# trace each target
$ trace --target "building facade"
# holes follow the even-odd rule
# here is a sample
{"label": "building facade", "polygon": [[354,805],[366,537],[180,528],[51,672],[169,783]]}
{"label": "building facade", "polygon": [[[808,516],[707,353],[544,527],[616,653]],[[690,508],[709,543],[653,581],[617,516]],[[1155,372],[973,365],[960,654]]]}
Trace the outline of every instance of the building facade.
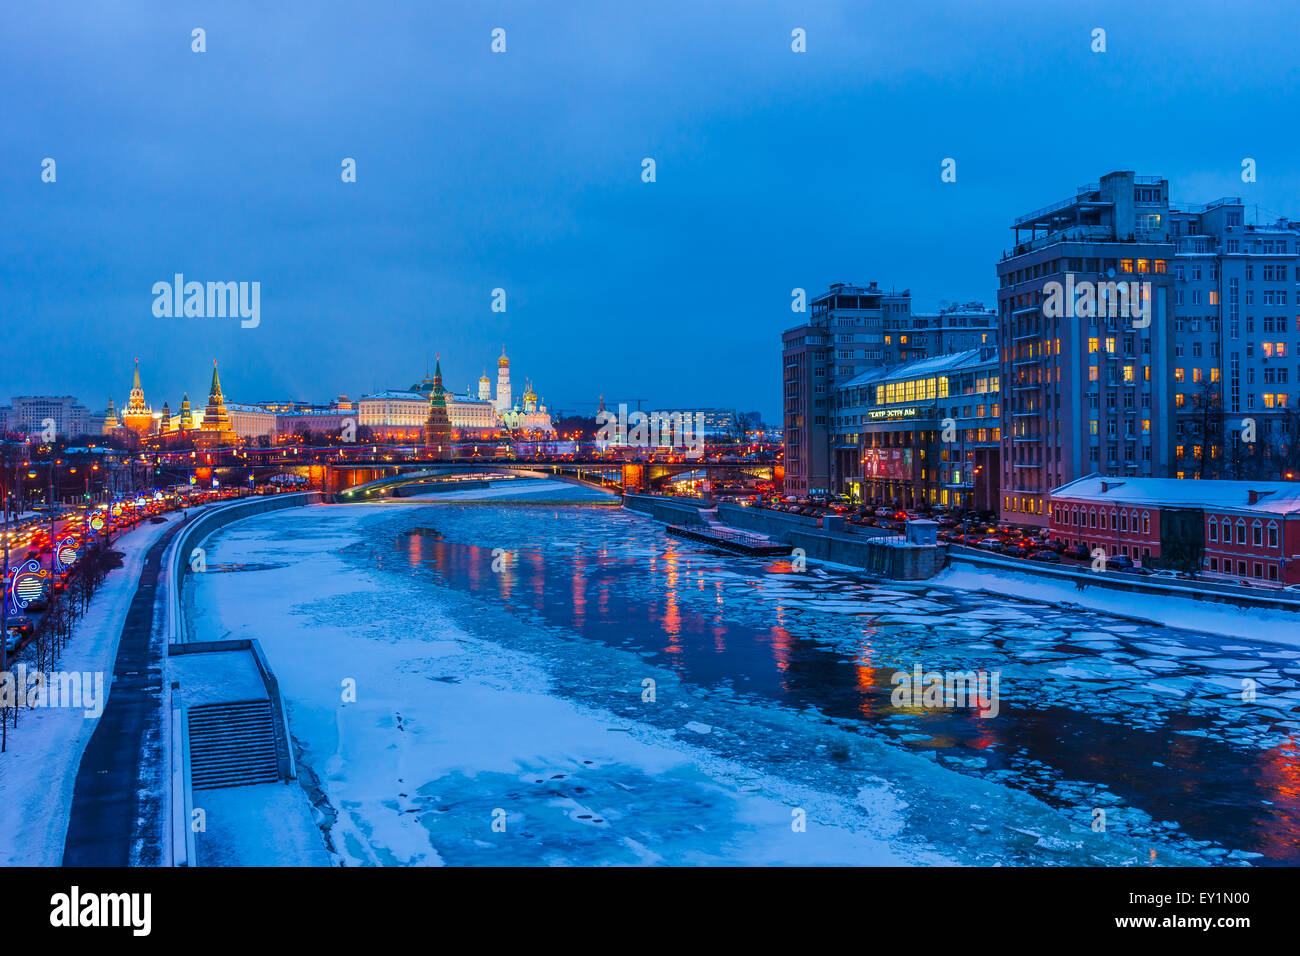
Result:
{"label": "building facade", "polygon": [[52,421],[56,434],[67,438],[98,433],[93,428],[95,416],[73,396],[15,396],[8,407],[0,407],[0,428],[38,440],[46,430],[45,422]]}
{"label": "building facade", "polygon": [[1099,548],[1106,556],[1125,555],[1140,565],[1190,570],[1206,576],[1279,585],[1300,584],[1300,484],[1287,482],[1219,480],[1129,479],[1092,475],[1053,490],[1050,517],[1050,537],[1071,547],[1082,547],[1094,554]]}
{"label": "building facade", "polygon": [[279,427],[279,418],[276,413],[254,405],[227,402],[226,406],[232,427],[236,435],[242,439],[256,438],[276,435]]}
{"label": "building facade", "polygon": [[1078,189],[1074,195],[1014,220],[1015,246],[998,264],[998,312],[1003,396],[1001,432],[1001,515],[1004,521],[1041,528],[1048,527],[1051,490],[1092,473],[1132,477],[1157,477],[1169,474],[1174,450],[1174,394],[1171,361],[1174,355],[1173,258],[1167,180],[1117,171]]}
{"label": "building facade", "polygon": [[997,348],[987,346],[864,372],[836,389],[833,397],[832,444],[834,490],[863,503],[911,508],[939,507],[966,510],[996,510],[1001,387]]}
{"label": "building facade", "polygon": [[865,287],[839,283],[810,301],[808,322],[786,330],[782,335],[784,470],[784,489],[794,495],[827,494],[833,486],[831,443],[831,401],[836,387],[863,373],[888,364],[886,336],[893,323],[910,322],[911,312],[910,292],[885,292],[874,282]]}
{"label": "building facade", "polygon": [[1300,422],[1297,418],[1295,386],[1300,374],[1300,228],[1286,219],[1265,225],[1246,224],[1246,209],[1240,198],[1232,197],[1171,212],[1173,239],[1176,244],[1174,305],[1175,323],[1174,389],[1176,410],[1174,475],[1187,478],[1278,479],[1300,475]]}
{"label": "building facade", "polygon": [[954,305],[935,313],[894,314],[884,322],[884,362],[889,365],[967,351],[995,345],[997,340],[997,311],[977,302]]}

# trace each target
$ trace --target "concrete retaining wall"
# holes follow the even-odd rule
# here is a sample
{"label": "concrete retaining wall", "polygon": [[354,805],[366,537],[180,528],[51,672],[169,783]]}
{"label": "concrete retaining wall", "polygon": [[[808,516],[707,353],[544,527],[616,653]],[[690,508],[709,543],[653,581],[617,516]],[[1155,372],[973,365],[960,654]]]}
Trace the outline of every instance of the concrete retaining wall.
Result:
{"label": "concrete retaining wall", "polygon": [[1040,563],[1009,558],[970,548],[951,546],[949,550],[949,563],[953,566],[965,565],[974,568],[988,568],[1068,582],[1083,590],[1091,587],[1161,596],[1172,596],[1210,603],[1288,611],[1300,613],[1300,599],[1260,589],[1249,589],[1207,581],[1164,581],[1145,576],[1115,572],[1094,572],[1089,569]]}
{"label": "concrete retaining wall", "polygon": [[[945,548],[916,546],[878,529],[848,529],[841,518],[831,516],[824,521],[818,518],[719,502],[716,512],[718,523],[766,535],[775,543],[801,549],[809,559],[831,562],[880,574],[898,580],[921,580],[932,577],[941,570],[945,559]],[[625,506],[647,514],[659,521],[686,526],[704,526],[700,511],[710,507],[699,499],[681,499],[627,494],[624,500]]]}
{"label": "concrete retaining wall", "polygon": [[805,531],[820,528],[820,518],[792,514],[768,509],[741,506],[733,503],[725,502],[718,505],[718,520],[730,526],[769,535],[781,541],[787,540],[785,536],[794,531]]}
{"label": "concrete retaining wall", "polygon": [[624,507],[646,514],[663,523],[690,526],[704,526],[705,522],[700,515],[700,510],[712,508],[712,503],[707,504],[698,499],[687,499],[661,496],[626,494],[623,499]]}
{"label": "concrete retaining wall", "polygon": [[221,527],[246,517],[282,509],[321,503],[323,496],[319,491],[265,496],[254,496],[219,505],[202,513],[182,530],[172,548],[168,572],[170,603],[168,627],[169,642],[184,642],[186,638],[181,613],[181,585],[183,574],[189,567],[190,555],[203,539]]}
{"label": "concrete retaining wall", "polygon": [[796,530],[789,533],[789,542],[793,548],[802,548],[809,559],[822,560],[877,573],[895,580],[924,580],[934,576],[943,568],[944,548],[916,546],[896,537],[890,537],[829,533],[821,531]]}

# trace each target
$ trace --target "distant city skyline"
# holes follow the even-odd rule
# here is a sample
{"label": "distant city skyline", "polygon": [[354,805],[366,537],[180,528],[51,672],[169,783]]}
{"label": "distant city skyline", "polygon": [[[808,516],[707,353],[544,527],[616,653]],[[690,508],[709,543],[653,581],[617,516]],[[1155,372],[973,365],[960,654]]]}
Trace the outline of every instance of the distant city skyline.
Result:
{"label": "distant city skyline", "polygon": [[[765,9],[737,1],[706,8],[667,2],[638,17],[616,17],[596,2],[545,11],[510,2],[490,11],[322,3],[310,19],[249,4],[189,12],[164,8],[109,12],[61,2],[0,10],[0,74],[10,91],[0,196],[8,215],[0,277],[6,328],[19,331],[5,359],[0,395],[75,395],[93,412],[125,399],[137,355],[151,403],[201,393],[214,358],[231,401],[314,400],[410,385],[438,352],[449,387],[461,392],[507,343],[518,377],[531,377],[551,408],[580,410],[578,403],[645,397],[650,405],[738,407],[780,421],[779,333],[802,320],[789,309],[793,287],[815,294],[840,281],[912,290],[914,309],[935,312],[943,302],[996,302],[996,261],[1011,244],[1011,220],[1112,169],[1168,177],[1174,204],[1237,196],[1264,221],[1300,213],[1300,149],[1282,97],[1296,71],[1278,3],[1227,10],[1208,4],[1099,5],[1065,14],[1014,1],[997,9]],[[204,281],[261,283],[260,319],[157,317],[152,288],[179,273]],[[507,29],[507,52],[490,52],[494,27]],[[1258,162],[1258,182],[1241,182],[1242,159]],[[791,52],[790,31],[806,30],[807,53]],[[1095,27],[1107,29],[1107,52],[1090,51]],[[940,182],[941,162],[956,159],[957,182]],[[192,28],[206,30],[206,53],[191,52]],[[642,183],[643,158],[656,160],[656,182]],[[357,182],[342,182],[344,159],[356,159]],[[506,312],[491,311],[496,288],[506,291]],[[55,159],[55,182],[41,181],[45,158]]]}

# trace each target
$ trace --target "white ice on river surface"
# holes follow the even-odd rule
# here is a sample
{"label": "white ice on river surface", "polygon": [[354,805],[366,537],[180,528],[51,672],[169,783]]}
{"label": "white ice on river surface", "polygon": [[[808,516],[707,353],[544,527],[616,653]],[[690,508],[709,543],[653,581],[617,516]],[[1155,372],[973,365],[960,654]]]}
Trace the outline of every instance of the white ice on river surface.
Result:
{"label": "white ice on river surface", "polygon": [[[878,864],[1148,862],[1152,848],[1117,835],[1105,840],[1023,792],[956,771],[984,766],[979,757],[907,751],[894,744],[841,731],[841,721],[686,685],[627,651],[585,641],[562,640],[524,627],[511,640],[536,649],[530,653],[470,634],[446,613],[427,582],[361,569],[336,553],[348,541],[365,548],[365,525],[374,505],[299,508],[237,523],[209,540],[209,559],[251,570],[191,577],[199,608],[196,639],[256,637],[261,641],[284,692],[304,778],[335,861],[347,864],[641,864]],[[614,701],[639,692],[642,674],[657,677],[660,697],[653,719],[636,720],[555,692],[555,681],[586,667]],[[787,762],[796,753],[803,762],[835,748],[847,754],[839,768],[821,756],[818,774],[806,775]],[[990,619],[1033,624],[1035,615],[1009,604],[985,610]],[[839,613],[847,601],[804,600],[809,607]],[[415,525],[425,504],[384,504],[384,512],[411,507]],[[736,575],[736,595],[753,595],[750,576]],[[1104,661],[1104,677],[1135,671],[1127,665]],[[621,555],[657,554],[633,539]],[[857,781],[849,801],[829,785]],[[1161,862],[1196,862],[1165,847]],[[898,615],[924,628],[936,616]],[[913,598],[922,592],[898,590],[882,597]],[[356,701],[343,701],[345,689],[355,684]],[[1026,826],[1039,836],[1027,841],[1020,833]],[[875,603],[864,594],[859,611]]]}

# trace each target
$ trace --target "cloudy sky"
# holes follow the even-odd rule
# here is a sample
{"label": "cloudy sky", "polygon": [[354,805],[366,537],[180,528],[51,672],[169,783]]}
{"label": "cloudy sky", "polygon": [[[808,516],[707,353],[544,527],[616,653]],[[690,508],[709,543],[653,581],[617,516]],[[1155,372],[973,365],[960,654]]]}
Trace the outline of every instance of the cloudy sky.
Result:
{"label": "cloudy sky", "polygon": [[[529,375],[551,408],[590,413],[597,396],[663,405],[726,405],[780,414],[779,332],[796,323],[789,292],[849,280],[910,289],[921,310],[953,301],[995,300],[995,262],[1009,243],[1012,216],[1055,201],[1114,168],[1170,177],[1173,199],[1190,203],[1239,194],[1266,219],[1300,214],[1296,37],[1293,3],[979,3],[575,2],[107,2],[47,0],[0,5],[0,244],[0,318],[7,340],[0,372],[0,402],[15,394],[74,393],[94,409],[125,400],[137,355],[151,404],[204,395],[214,357],[230,400],[323,399],[412,383],[440,351],[449,385],[461,391],[508,345],[517,379]],[[178,272],[193,280],[261,282],[261,325],[248,330],[232,319],[155,317],[151,287]],[[943,158],[957,159],[957,183],[939,181]],[[1257,160],[1258,182],[1241,183],[1242,158]],[[343,158],[356,159],[357,183],[340,181]],[[806,30],[807,53],[791,52],[793,28]],[[506,53],[491,52],[491,31],[506,29]],[[657,182],[641,182],[643,158],[656,160]],[[191,52],[193,28],[206,30],[206,53]],[[1095,27],[1106,29],[1106,53],[1090,51]],[[492,312],[492,289],[506,289],[506,312]],[[56,160],[56,182],[41,182],[44,158]]]}

